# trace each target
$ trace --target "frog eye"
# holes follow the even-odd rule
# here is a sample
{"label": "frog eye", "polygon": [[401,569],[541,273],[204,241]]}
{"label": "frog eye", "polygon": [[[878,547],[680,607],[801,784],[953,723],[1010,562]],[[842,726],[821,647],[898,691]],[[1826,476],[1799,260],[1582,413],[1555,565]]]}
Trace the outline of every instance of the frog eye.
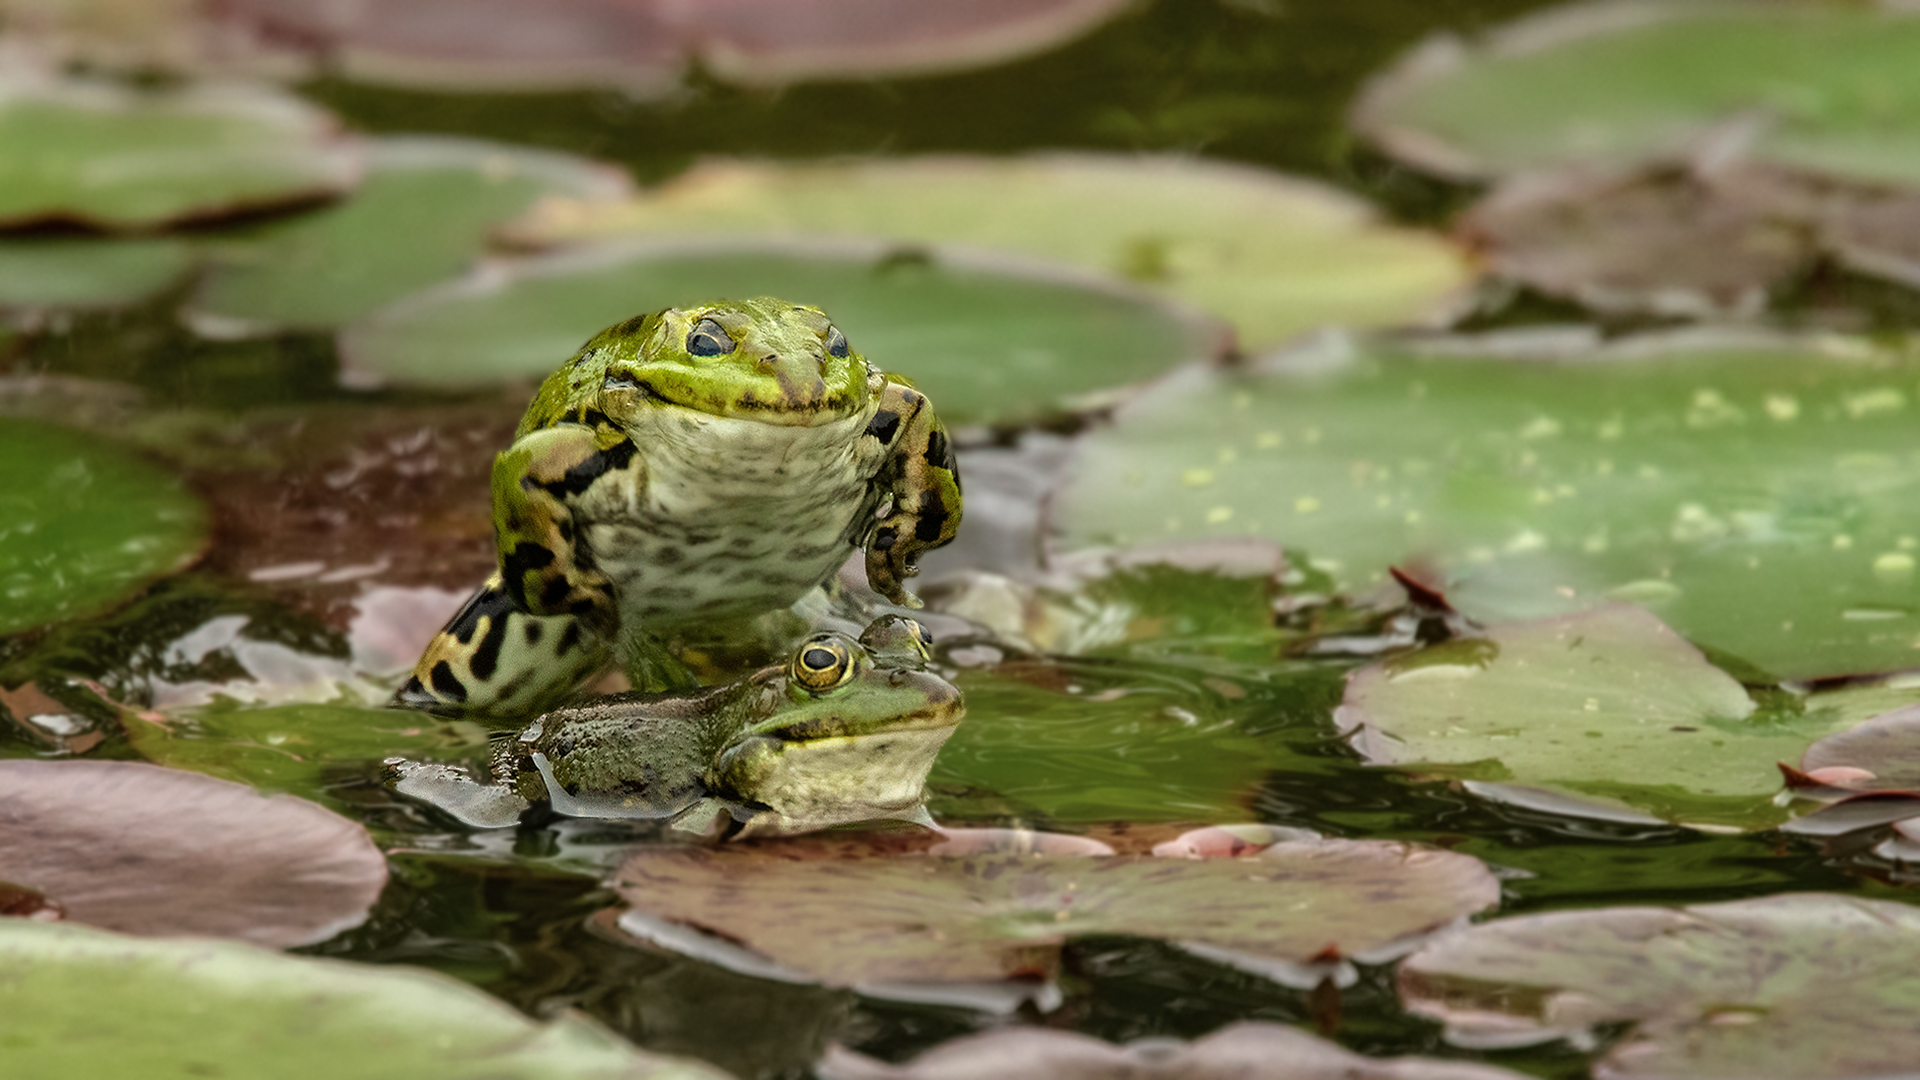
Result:
{"label": "frog eye", "polygon": [[823,691],[841,685],[853,672],[853,657],[843,642],[827,638],[808,641],[797,651],[791,666],[792,677],[804,687],[813,691]]}
{"label": "frog eye", "polygon": [[697,322],[686,339],[686,349],[692,355],[698,357],[711,357],[727,355],[735,351],[735,343],[722,327],[710,317]]}
{"label": "frog eye", "polygon": [[845,337],[837,327],[830,326],[826,341],[828,353],[837,358],[846,358],[849,354],[849,346]]}

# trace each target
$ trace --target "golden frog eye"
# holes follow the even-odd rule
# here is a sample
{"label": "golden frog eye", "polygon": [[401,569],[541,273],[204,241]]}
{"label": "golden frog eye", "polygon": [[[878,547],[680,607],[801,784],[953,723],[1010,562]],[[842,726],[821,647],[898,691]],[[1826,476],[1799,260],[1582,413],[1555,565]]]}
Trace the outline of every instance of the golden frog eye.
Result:
{"label": "golden frog eye", "polygon": [[828,638],[807,641],[797,652],[791,665],[791,675],[801,686],[814,691],[822,691],[838,686],[852,674],[853,658],[845,643]]}

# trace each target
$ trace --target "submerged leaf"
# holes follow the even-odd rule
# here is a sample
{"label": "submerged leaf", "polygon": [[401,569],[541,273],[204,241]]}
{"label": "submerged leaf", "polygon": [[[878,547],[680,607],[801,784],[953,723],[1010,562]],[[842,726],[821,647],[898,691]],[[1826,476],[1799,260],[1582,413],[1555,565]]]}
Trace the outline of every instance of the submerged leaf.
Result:
{"label": "submerged leaf", "polygon": [[0,918],[0,961],[8,975],[0,990],[0,1035],[11,1076],[125,1076],[228,1075],[270,1080],[298,1080],[315,1074],[417,1080],[726,1080],[726,1075],[701,1063],[646,1054],[572,1012],[543,1024],[457,979],[412,968],[280,955],[242,944],[199,939],[139,940],[73,926]]}
{"label": "submerged leaf", "polygon": [[1437,238],[1383,224],[1368,206],[1341,192],[1304,180],[1214,161],[1054,153],[1009,159],[946,157],[778,165],[711,161],[626,204],[582,205],[553,200],[511,232],[521,241],[546,244],[621,235],[830,235],[875,237],[902,244],[952,244],[1012,251],[1119,276],[1230,320],[1246,347],[1268,345],[1320,325],[1394,324],[1432,315],[1468,278],[1460,256]]}
{"label": "submerged leaf", "polygon": [[[615,874],[614,887],[635,911],[654,919],[706,928],[801,976],[833,984],[944,983],[1052,976],[1062,943],[1079,936],[1115,934],[1151,937],[1247,958],[1250,964],[1301,965],[1329,955],[1348,956],[1373,950],[1491,906],[1498,901],[1498,884],[1482,863],[1466,856],[1386,842],[1329,840],[1281,842],[1248,859],[1199,859],[1062,854],[920,851],[925,842],[879,838],[863,853],[843,841],[762,843],[721,849],[657,848],[636,852]],[[783,918],[764,917],[777,906]]]}
{"label": "submerged leaf", "polygon": [[1920,1054],[1920,1034],[1911,1021],[1920,993],[1920,912],[1910,905],[1819,894],[1790,895],[1678,908],[1636,907],[1552,913],[1495,920],[1428,943],[1400,966],[1400,990],[1409,1010],[1448,1023],[1450,1037],[1469,1045],[1533,1043],[1626,1021],[1633,1025],[1597,1065],[1595,1075],[1618,1080],[1713,1076],[1760,1080],[1841,1080],[1904,1074]]}
{"label": "submerged leaf", "polygon": [[55,901],[72,920],[130,933],[229,937],[279,947],[313,944],[363,921],[387,881],[386,861],[363,827],[300,798],[261,795],[249,787],[185,772],[128,762],[0,760],[0,880],[30,887]]}

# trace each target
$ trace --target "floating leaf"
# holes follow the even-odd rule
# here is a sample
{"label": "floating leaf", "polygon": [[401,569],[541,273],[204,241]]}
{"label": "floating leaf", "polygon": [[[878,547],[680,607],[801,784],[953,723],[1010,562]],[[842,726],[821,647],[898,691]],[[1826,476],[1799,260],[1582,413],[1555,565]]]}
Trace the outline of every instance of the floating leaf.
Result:
{"label": "floating leaf", "polygon": [[127,762],[2,760],[0,772],[0,880],[33,888],[58,903],[69,919],[129,933],[228,937],[279,947],[313,944],[363,921],[387,882],[386,860],[361,826],[300,798],[261,795],[248,787],[190,773]]}
{"label": "floating leaf", "polygon": [[946,423],[1012,421],[1066,407],[1077,397],[1149,377],[1182,361],[1215,355],[1224,343],[1220,328],[1119,287],[947,254],[902,254],[871,244],[715,242],[621,245],[567,252],[484,271],[390,307],[348,328],[340,343],[344,359],[361,373],[405,382],[467,386],[505,379],[536,380],[569,358],[592,333],[639,313],[726,296],[776,295],[823,307],[873,364],[904,373],[929,394]]}
{"label": "floating leaf", "polygon": [[151,297],[183,277],[194,261],[191,248],[182,241],[171,239],[120,240],[16,239],[0,242],[0,310],[91,309],[123,306]]}
{"label": "floating leaf", "polygon": [[[710,929],[805,977],[833,984],[966,982],[1052,974],[1061,944],[1079,936],[1117,934],[1154,937],[1283,964],[1305,964],[1333,950],[1342,956],[1366,952],[1476,912],[1497,903],[1498,884],[1478,859],[1387,842],[1328,840],[1279,842],[1249,859],[1190,859],[1026,853],[912,854],[919,842],[882,838],[870,852],[850,852],[845,841],[763,843],[718,849],[659,848],[637,851],[616,873],[613,886],[636,911],[654,918]],[[776,906],[783,918],[765,918]]]}
{"label": "floating leaf", "polygon": [[1484,639],[1459,639],[1370,666],[1354,673],[1335,722],[1369,762],[1461,776],[1474,780],[1574,792],[1627,803],[1671,820],[1761,825],[1785,816],[1769,800],[1780,784],[1775,762],[1793,757],[1837,721],[1822,709],[1791,717],[1757,712],[1746,691],[1651,614],[1637,607],[1611,604],[1582,614],[1490,627]]}
{"label": "floating leaf", "polygon": [[1384,582],[1388,566],[1426,566],[1460,611],[1479,620],[1532,618],[1620,599],[1643,603],[1690,640],[1787,679],[1903,669],[1916,663],[1920,613],[1920,456],[1911,437],[1916,364],[1852,341],[1824,347],[1763,339],[1748,345],[1649,339],[1565,355],[1604,363],[1521,363],[1497,358],[1495,338],[1436,342],[1424,357],[1390,345],[1335,341],[1285,357],[1268,373],[1182,372],[1118,411],[1114,425],[1088,433],[1051,508],[1054,552],[1209,536],[1265,536],[1349,590]]}
{"label": "floating leaf", "polygon": [[1398,324],[1428,316],[1468,280],[1460,256],[1437,238],[1381,224],[1373,210],[1347,194],[1307,181],[1241,166],[1187,159],[1054,154],[1008,159],[953,157],[782,165],[710,162],[629,203],[591,206],[552,200],[511,232],[525,242],[548,243],[614,235],[823,234],[880,237],[896,243],[965,245],[1009,250],[1126,278],[1232,321],[1246,347],[1267,345],[1320,325]]}
{"label": "floating leaf", "polygon": [[1330,777],[1340,762],[1291,750],[1276,729],[1294,720],[1307,740],[1319,738],[1315,715],[1338,683],[1335,673],[1312,673],[1270,684],[1213,677],[1200,681],[1137,669],[1116,672],[1110,665],[1063,663],[1008,664],[993,670],[964,670],[955,678],[967,701],[968,717],[942,749],[929,778],[931,811],[940,820],[976,820],[1011,810],[1057,823],[1238,820],[1247,817],[1247,803],[1260,782],[1275,770]]}
{"label": "floating leaf", "polygon": [[122,723],[135,750],[154,763],[245,783],[262,790],[292,793],[324,803],[333,802],[330,785],[344,780],[361,784],[383,758],[403,755],[438,759],[484,757],[485,731],[475,725],[440,722],[418,713],[340,703],[249,707],[227,700],[203,708],[160,715],[123,710]]}
{"label": "floating leaf", "polygon": [[351,146],[335,137],[332,117],[282,92],[251,85],[203,85],[161,90],[134,90],[102,82],[44,77],[15,66],[0,72],[0,223],[13,225],[47,221],[77,221],[109,228],[137,228],[185,218],[207,218],[333,194],[352,186],[360,163]]}
{"label": "floating leaf", "polygon": [[375,140],[369,149],[369,176],[350,201],[294,219],[260,226],[243,238],[213,245],[212,262],[184,315],[198,327],[219,333],[265,333],[288,328],[329,330],[415,290],[459,275],[484,251],[488,229],[523,212],[540,197],[562,195],[590,203],[623,195],[628,184],[620,171],[572,156],[474,140],[418,136]]}
{"label": "floating leaf", "polygon": [[1400,991],[1409,1010],[1447,1022],[1451,1037],[1475,1045],[1543,1041],[1603,1024],[1633,1024],[1597,1065],[1594,1075],[1612,1078],[1739,1077],[1743,1080],[1835,1080],[1902,1075],[1920,1055],[1920,1037],[1911,1020],[1920,995],[1920,912],[1910,905],[1818,894],[1789,895],[1677,908],[1636,907],[1553,913],[1495,920],[1430,942],[1400,966]]}
{"label": "floating leaf", "polygon": [[697,56],[705,69],[731,82],[764,86],[807,80],[912,75],[984,66],[1052,48],[1084,33],[1125,7],[1124,0],[977,0],[963,5],[925,5],[906,0],[710,0],[696,5],[653,0],[491,0],[477,9],[471,0],[418,0],[359,3],[342,0],[237,0],[222,6],[221,16],[324,54],[356,79],[402,86],[463,90],[548,89],[606,84],[658,94],[675,86],[687,61]]}
{"label": "floating leaf", "polygon": [[0,420],[0,522],[0,634],[16,632],[49,621],[88,613],[134,592],[154,578],[183,567],[197,555],[206,536],[206,513],[172,475],[103,445],[98,438],[26,421]]}
{"label": "floating leaf", "polygon": [[1406,1057],[1371,1059],[1294,1028],[1272,1023],[1246,1021],[1231,1024],[1189,1044],[1153,1039],[1122,1047],[1079,1033],[1027,1027],[1002,1028],[947,1041],[903,1064],[893,1065],[833,1045],[816,1068],[823,1080],[1182,1080],[1239,1080],[1255,1076],[1268,1080],[1521,1080],[1520,1074],[1477,1064]]}
{"label": "floating leaf", "polygon": [[1655,4],[1615,1],[1559,9],[1514,24],[1467,49],[1451,38],[1436,39],[1378,79],[1363,93],[1354,115],[1361,133],[1397,156],[1448,176],[1483,177],[1577,161],[1616,164],[1732,148],[1745,157],[1858,181],[1920,181],[1920,130],[1910,120],[1920,108],[1920,81],[1910,57],[1920,46],[1920,19],[1891,5],[1734,4],[1695,0]]}
{"label": "floating leaf", "polygon": [[312,1076],[318,1062],[329,1075],[433,1080],[725,1080],[725,1074],[700,1063],[645,1054],[572,1012],[544,1024],[453,978],[416,969],[281,955],[238,943],[201,940],[138,940],[73,926],[0,918],[0,960],[9,974],[0,994],[0,1036],[12,1074],[23,1076],[241,1075],[269,1080]]}

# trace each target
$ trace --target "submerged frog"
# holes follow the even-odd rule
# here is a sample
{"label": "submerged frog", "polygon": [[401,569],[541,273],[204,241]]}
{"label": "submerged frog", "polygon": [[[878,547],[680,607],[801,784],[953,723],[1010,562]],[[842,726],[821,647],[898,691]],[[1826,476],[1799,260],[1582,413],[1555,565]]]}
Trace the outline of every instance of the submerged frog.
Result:
{"label": "submerged frog", "polygon": [[472,826],[512,826],[534,804],[545,802],[561,815],[585,817],[673,819],[680,826],[699,830],[725,813],[735,836],[789,834],[858,821],[888,818],[924,821],[925,779],[942,744],[965,714],[960,691],[926,667],[930,638],[919,622],[890,614],[871,624],[858,640],[837,632],[816,633],[801,644],[784,667],[770,667],[730,683],[680,694],[619,694],[549,712],[494,745],[491,783],[480,783],[456,767],[391,760],[399,792],[426,800]]}
{"label": "submerged frog", "polygon": [[905,381],[871,367],[820,309],[765,297],[660,311],[606,328],[545,380],[491,474],[498,570],[430,643],[394,703],[452,715],[521,719],[555,703],[620,651],[631,670],[648,642],[682,624],[784,609],[830,579],[855,548],[865,547],[868,582],[895,604],[919,606],[904,585],[922,553],[952,540],[961,518],[961,488],[949,440],[926,397]]}

